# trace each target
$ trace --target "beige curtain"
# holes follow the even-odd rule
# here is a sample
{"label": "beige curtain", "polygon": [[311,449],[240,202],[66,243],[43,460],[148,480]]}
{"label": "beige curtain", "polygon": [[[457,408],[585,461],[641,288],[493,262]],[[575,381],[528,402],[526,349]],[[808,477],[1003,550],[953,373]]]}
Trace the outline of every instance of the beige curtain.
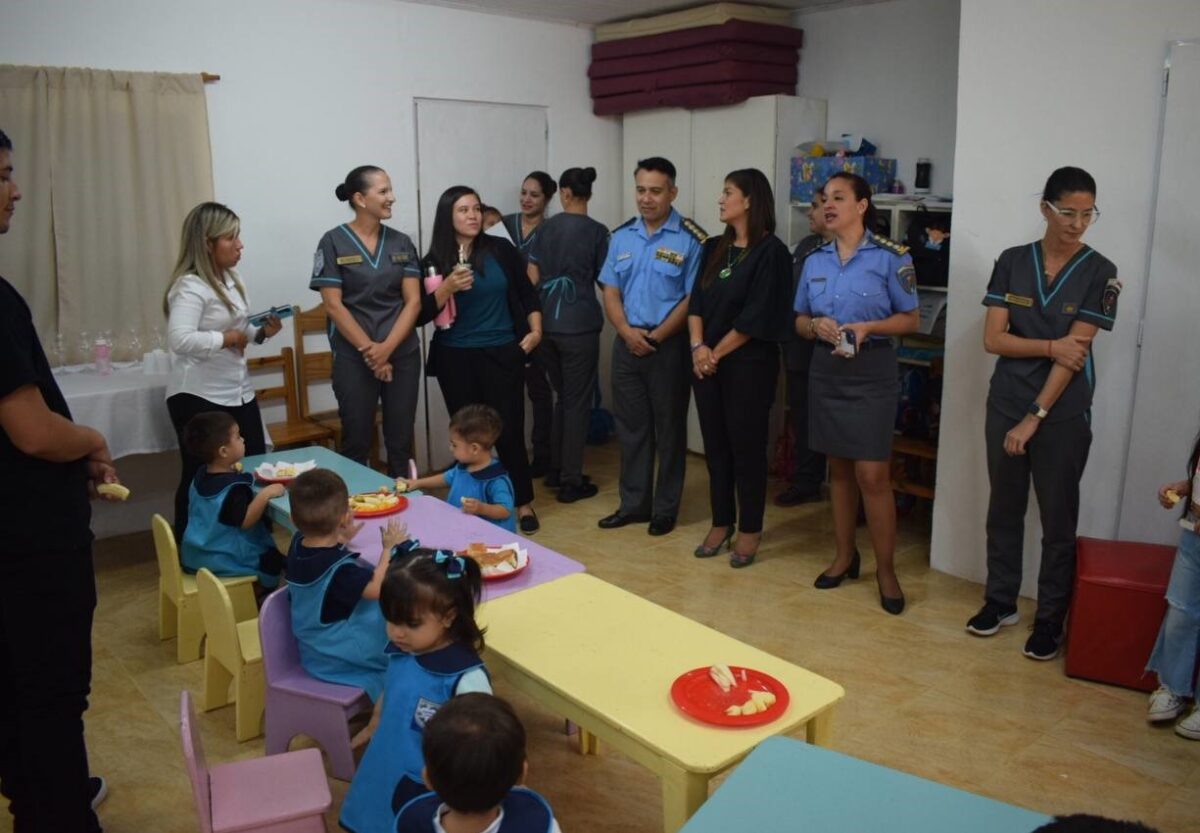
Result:
{"label": "beige curtain", "polygon": [[205,93],[200,75],[118,72],[106,70],[0,66],[0,126],[14,141],[15,176],[24,193],[9,234],[0,242],[0,270],[28,299],[44,343],[49,347],[55,332],[61,333],[69,351],[77,346],[81,332],[113,331],[118,348],[126,348],[128,333],[137,332],[145,348],[155,327],[163,327],[161,296],[178,251],[180,229],[184,216],[197,203],[214,198]]}

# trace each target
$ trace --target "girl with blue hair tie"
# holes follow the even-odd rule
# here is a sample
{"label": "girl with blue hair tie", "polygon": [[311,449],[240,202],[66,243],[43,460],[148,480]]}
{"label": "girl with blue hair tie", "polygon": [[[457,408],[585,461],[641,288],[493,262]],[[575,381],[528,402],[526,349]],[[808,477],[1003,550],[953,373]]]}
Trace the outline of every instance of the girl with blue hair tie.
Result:
{"label": "girl with blue hair tie", "polygon": [[390,829],[398,810],[409,800],[427,791],[422,779],[422,737],[425,724],[449,698],[469,692],[492,693],[490,680],[480,656],[484,646],[484,633],[475,620],[475,608],[481,595],[482,579],[478,563],[448,551],[423,548],[414,540],[397,546],[381,588],[380,603],[387,627],[389,661],[382,695],[376,702],[375,712],[368,726],[353,739],[354,747],[370,741],[344,801],[339,824],[352,833]]}

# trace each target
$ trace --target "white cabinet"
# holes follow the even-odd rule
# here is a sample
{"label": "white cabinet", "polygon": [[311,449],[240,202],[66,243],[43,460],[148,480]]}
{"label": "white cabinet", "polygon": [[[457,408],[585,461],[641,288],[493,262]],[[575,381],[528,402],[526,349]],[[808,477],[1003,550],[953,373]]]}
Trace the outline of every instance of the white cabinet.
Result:
{"label": "white cabinet", "polygon": [[[823,100],[777,95],[751,98],[739,104],[691,111],[671,108],[626,114],[623,121],[624,205],[631,216],[635,209],[633,173],[638,160],[652,156],[664,156],[676,166],[679,193],[674,205],[685,216],[690,217],[711,235],[723,233],[717,202],[727,173],[742,168],[757,168],[765,174],[775,190],[777,233],[782,239],[788,232],[790,209],[790,169],[792,149],[800,143],[826,137],[826,104]],[[703,447],[695,407],[689,410],[688,449],[702,453]],[[773,426],[782,412],[778,396]]]}

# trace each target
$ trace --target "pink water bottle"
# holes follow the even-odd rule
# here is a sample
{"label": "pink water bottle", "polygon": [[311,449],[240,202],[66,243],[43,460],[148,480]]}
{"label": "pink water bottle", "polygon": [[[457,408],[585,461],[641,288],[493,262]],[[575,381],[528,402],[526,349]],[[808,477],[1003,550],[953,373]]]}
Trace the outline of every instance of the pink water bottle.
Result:
{"label": "pink water bottle", "polygon": [[95,368],[99,375],[106,376],[112,374],[112,368],[111,355],[112,347],[108,340],[104,336],[100,336],[95,341],[93,345],[93,353]]}
{"label": "pink water bottle", "polygon": [[[456,310],[454,298],[450,295],[445,305],[435,318],[434,322],[437,329],[443,330],[451,327],[456,317]],[[423,280],[425,291],[431,295],[444,280],[443,276],[437,273],[436,267],[432,265],[428,267],[428,273]]]}

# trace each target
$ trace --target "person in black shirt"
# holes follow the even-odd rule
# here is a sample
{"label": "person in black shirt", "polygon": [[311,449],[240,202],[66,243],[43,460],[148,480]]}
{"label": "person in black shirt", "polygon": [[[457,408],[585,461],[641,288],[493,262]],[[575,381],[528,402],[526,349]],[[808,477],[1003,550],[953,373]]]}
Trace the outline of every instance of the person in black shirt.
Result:
{"label": "person in black shirt", "polygon": [[1085,231],[1097,217],[1095,180],[1083,169],[1068,167],[1055,170],[1046,183],[1040,208],[1047,227],[1042,240],[1006,250],[998,258],[982,304],[988,307],[984,336],[985,350],[998,355],[988,395],[985,428],[990,494],[987,522],[987,581],[984,606],[965,626],[973,635],[988,636],[1018,621],[1016,602],[1022,578],[1022,551],[1030,478],[1037,495],[1043,532],[1036,619],[1023,653],[1032,659],[1047,660],[1057,656],[1074,580],[1076,528],[1079,508],[1079,486],[1091,443],[1090,411],[1095,377],[1091,341],[1098,330],[1113,328],[1120,286],[1115,265],[1081,241]]}
{"label": "person in black shirt", "polygon": [[727,223],[724,235],[704,242],[701,271],[688,303],[688,324],[695,381],[693,385],[709,473],[712,527],[694,555],[711,558],[730,545],[736,519],[739,531],[730,562],[735,569],[753,563],[761,537],[767,478],[766,436],[779,366],[779,343],[788,337],[792,318],[789,306],[791,259],[787,248],[775,235],[774,196],[765,175],[756,169],[741,169],[727,175],[719,202],[721,219]]}
{"label": "person in black shirt", "polygon": [[[75,425],[38,339],[28,305],[13,286],[0,277],[0,427],[0,792],[9,799],[15,830],[92,832],[101,830],[93,808],[107,791],[101,778],[90,778],[82,719],[90,689],[92,617],[96,602],[89,500],[97,484],[118,482],[105,438],[93,428]],[[13,180],[12,143],[0,130],[0,234],[7,233],[20,192]]]}

